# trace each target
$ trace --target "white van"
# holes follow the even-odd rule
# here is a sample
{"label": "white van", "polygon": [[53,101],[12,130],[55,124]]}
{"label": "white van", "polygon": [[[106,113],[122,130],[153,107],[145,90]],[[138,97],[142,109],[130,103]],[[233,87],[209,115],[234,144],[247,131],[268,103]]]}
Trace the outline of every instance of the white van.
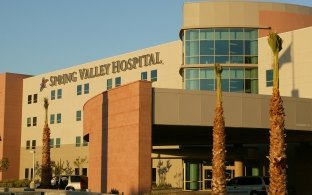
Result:
{"label": "white van", "polygon": [[227,194],[230,195],[256,195],[267,195],[268,191],[269,183],[269,177],[261,176],[244,176],[240,177],[236,177],[230,180],[227,184]]}

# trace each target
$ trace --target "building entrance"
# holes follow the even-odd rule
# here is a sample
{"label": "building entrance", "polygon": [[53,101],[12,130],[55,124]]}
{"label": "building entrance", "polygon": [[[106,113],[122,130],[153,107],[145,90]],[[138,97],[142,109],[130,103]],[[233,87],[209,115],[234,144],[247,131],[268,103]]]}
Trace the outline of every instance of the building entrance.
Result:
{"label": "building entrance", "polygon": [[[212,174],[212,166],[202,162],[189,162],[185,161],[184,164],[184,190],[210,190],[211,188]],[[226,166],[226,179],[228,180],[234,177],[235,173],[235,169],[234,166]]]}

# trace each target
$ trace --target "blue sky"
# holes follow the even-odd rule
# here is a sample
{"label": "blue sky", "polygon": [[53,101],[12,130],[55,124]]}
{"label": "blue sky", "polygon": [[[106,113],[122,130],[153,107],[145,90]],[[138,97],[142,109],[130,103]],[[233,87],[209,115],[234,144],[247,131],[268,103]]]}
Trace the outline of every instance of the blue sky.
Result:
{"label": "blue sky", "polygon": [[[182,13],[183,3],[196,0],[96,0],[89,1],[82,0],[0,0],[0,73],[8,72],[15,73],[35,75],[73,66],[95,60],[125,53],[168,42],[178,40],[178,33],[182,24]],[[277,0],[274,2],[284,2],[312,6],[312,0]]]}

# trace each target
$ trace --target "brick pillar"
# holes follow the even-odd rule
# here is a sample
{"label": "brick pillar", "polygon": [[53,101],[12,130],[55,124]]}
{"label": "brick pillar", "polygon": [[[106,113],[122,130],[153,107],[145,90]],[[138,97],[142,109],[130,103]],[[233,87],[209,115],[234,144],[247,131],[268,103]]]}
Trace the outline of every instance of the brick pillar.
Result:
{"label": "brick pillar", "polygon": [[[89,146],[90,150],[89,169],[89,184],[91,191],[109,192],[113,188],[117,189],[120,193],[129,194],[139,194],[151,191],[151,149],[152,145],[151,140],[152,118],[152,91],[151,82],[143,81],[138,81],[111,90],[93,98],[86,103],[84,107],[84,133],[89,135]],[[101,186],[98,182],[102,182]],[[99,108],[103,109],[100,112]]]}

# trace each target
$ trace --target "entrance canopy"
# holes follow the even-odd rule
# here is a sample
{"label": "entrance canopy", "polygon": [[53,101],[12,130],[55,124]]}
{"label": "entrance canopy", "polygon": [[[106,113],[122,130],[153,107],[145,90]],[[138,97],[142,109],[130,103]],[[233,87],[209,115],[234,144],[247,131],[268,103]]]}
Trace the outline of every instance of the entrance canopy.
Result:
{"label": "entrance canopy", "polygon": [[[153,116],[152,139],[153,145],[211,145],[212,141],[212,130],[216,97],[214,92],[202,91],[192,91],[176,89],[165,89],[153,88]],[[227,144],[244,144],[269,143],[269,105],[271,96],[237,93],[223,93],[223,101],[226,132],[226,140]],[[286,127],[286,142],[312,142],[312,100],[308,99],[287,97],[282,97],[284,102]]]}

